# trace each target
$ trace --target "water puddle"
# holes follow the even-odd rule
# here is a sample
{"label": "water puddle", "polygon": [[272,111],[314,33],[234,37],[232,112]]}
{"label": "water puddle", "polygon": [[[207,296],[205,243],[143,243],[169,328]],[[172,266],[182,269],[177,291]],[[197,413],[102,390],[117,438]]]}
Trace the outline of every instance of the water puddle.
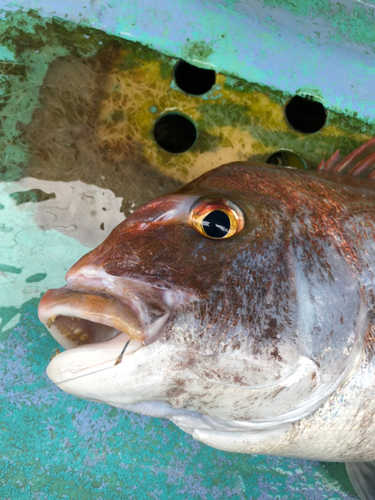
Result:
{"label": "water puddle", "polygon": [[[15,205],[21,205],[18,209],[30,212],[30,203],[35,203],[33,210],[33,219],[36,225],[42,230],[55,230],[78,241],[83,245],[89,248],[93,248],[100,244],[118,224],[126,218],[121,210],[123,198],[115,196],[112,191],[78,181],[69,182],[57,181],[48,181],[26,177],[12,184],[10,197],[17,200]],[[133,208],[131,204],[128,211],[134,210],[135,202],[133,202]],[[24,202],[21,197],[26,198]]]}

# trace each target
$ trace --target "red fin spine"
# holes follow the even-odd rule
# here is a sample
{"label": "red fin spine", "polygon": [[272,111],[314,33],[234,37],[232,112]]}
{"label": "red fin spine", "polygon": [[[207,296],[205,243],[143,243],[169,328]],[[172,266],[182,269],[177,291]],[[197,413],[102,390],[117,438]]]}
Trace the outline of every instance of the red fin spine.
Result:
{"label": "red fin spine", "polygon": [[372,169],[366,177],[371,178],[375,178],[375,137],[362,145],[355,150],[340,161],[339,150],[338,150],[330,157],[328,161],[322,160],[319,165],[317,171],[323,173],[337,173],[355,176],[363,176],[367,169]]}

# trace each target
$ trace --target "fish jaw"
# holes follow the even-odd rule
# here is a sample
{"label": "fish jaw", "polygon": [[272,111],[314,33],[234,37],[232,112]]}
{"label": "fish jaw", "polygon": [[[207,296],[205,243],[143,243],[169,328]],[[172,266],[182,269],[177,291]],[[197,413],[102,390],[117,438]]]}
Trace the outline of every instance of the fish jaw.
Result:
{"label": "fish jaw", "polygon": [[[201,372],[188,369],[190,362],[182,371],[181,364],[184,358],[192,360],[191,354],[182,345],[178,347],[159,342],[144,346],[135,340],[131,341],[120,364],[115,365],[115,360],[126,339],[123,333],[114,338],[99,344],[89,344],[70,349],[54,357],[48,366],[47,373],[51,380],[63,390],[80,398],[159,418],[167,418],[184,431],[205,444],[225,451],[274,455],[340,461],[347,451],[347,442],[341,438],[342,431],[349,432],[344,419],[338,421],[336,409],[341,408],[343,394],[341,390],[332,394],[330,390],[316,399],[314,403],[274,418],[235,419],[231,412],[234,405],[247,406],[260,396],[258,403],[260,409],[269,395],[263,389],[251,391],[238,388],[218,387],[216,394],[212,394],[212,388],[202,381]],[[360,370],[353,384],[349,376],[347,382],[349,387],[344,398],[346,418],[353,419],[353,425],[358,411],[358,402],[351,397],[353,386],[359,387],[363,374]],[[298,378],[298,372],[315,369],[310,361],[302,358],[299,363],[300,368],[293,373],[285,385]],[[191,408],[196,408],[196,401],[206,397],[206,407],[211,407],[212,415],[203,414]],[[217,396],[228,390],[216,408],[212,411]],[[358,439],[363,439],[360,428],[352,430],[358,434]],[[356,446],[351,451],[352,459],[356,460]],[[321,440],[319,446],[314,445],[317,439]],[[329,429],[322,434],[321,427]],[[295,391],[293,382],[289,387]],[[180,391],[183,382],[185,391]],[[237,393],[235,401],[233,392]],[[280,400],[286,396],[281,394]]]}
{"label": "fish jaw", "polygon": [[39,308],[39,318],[45,325],[55,339],[63,347],[68,349],[81,344],[104,341],[116,335],[120,332],[124,332],[128,337],[143,342],[144,338],[141,324],[137,317],[129,306],[121,303],[113,298],[91,293],[73,291],[66,288],[49,290],[42,298]]}
{"label": "fish jaw", "polygon": [[[180,380],[181,372],[177,378],[171,379],[170,373],[178,373],[177,365],[180,359],[190,355],[181,347],[177,348],[156,342],[146,347],[132,339],[121,362],[116,366],[114,362],[126,339],[124,333],[100,344],[83,345],[63,352],[52,359],[47,369],[48,376],[60,389],[82,399],[108,404],[112,406],[158,418],[167,418],[184,431],[199,440],[203,440],[201,434],[208,433],[212,438],[210,445],[220,449],[220,434],[230,433],[237,444],[237,437],[245,435],[254,442],[266,446],[274,436],[282,437],[291,427],[291,422],[294,418],[267,420],[262,419],[250,421],[226,419],[210,416],[185,408],[189,403],[189,397],[194,398],[200,379],[199,374],[193,374],[186,369],[184,374],[191,388],[190,394],[185,394],[182,399],[177,390]],[[221,407],[220,414],[225,415],[233,404],[233,399],[229,398]],[[177,360],[176,364],[171,365],[170,360]],[[176,397],[170,397],[174,392]]]}
{"label": "fish jaw", "polygon": [[[267,419],[278,424],[286,418],[294,421],[304,415],[317,405],[325,394],[315,395],[312,401],[298,409],[298,402],[304,393],[313,391],[318,378],[317,367],[307,358],[301,357],[291,371],[284,379],[268,385],[259,382],[256,371],[246,379],[249,385],[228,383],[226,379],[207,378],[207,373],[226,373],[235,380],[246,370],[251,373],[252,360],[238,355],[233,360],[233,355],[204,355],[182,345],[176,345],[160,341],[145,345],[135,340],[131,339],[120,364],[115,363],[127,338],[126,334],[119,334],[111,339],[100,343],[83,345],[66,351],[53,358],[48,367],[47,372],[52,381],[63,390],[81,398],[99,402],[151,415],[171,418],[180,415],[175,411],[186,410],[200,416],[223,420],[238,420],[242,422]],[[167,414],[160,415],[159,410],[154,414],[155,403],[168,408]],[[184,427],[186,423],[175,421],[177,425]],[[265,413],[265,404],[268,400],[269,404]],[[290,413],[290,407],[297,408]],[[131,409],[128,405],[137,405]]]}
{"label": "fish jaw", "polygon": [[74,273],[69,272],[67,285],[59,289],[48,290],[41,300],[38,309],[39,318],[59,344],[68,350],[83,344],[103,342],[117,336],[119,332],[125,333],[128,339],[132,339],[145,344],[153,343],[162,335],[172,311],[178,307],[184,306],[196,298],[183,292],[161,289],[137,280],[110,276],[102,269],[93,269],[89,266],[84,266]]}

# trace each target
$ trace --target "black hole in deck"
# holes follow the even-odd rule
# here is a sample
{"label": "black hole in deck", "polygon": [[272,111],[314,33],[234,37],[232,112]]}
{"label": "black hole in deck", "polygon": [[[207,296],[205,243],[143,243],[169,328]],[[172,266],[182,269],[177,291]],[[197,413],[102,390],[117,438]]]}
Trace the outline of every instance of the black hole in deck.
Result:
{"label": "black hole in deck", "polygon": [[158,145],[165,150],[171,153],[183,153],[190,149],[195,143],[197,136],[197,131],[193,122],[186,117],[175,113],[171,113],[162,116],[156,123],[154,129],[154,138]]}
{"label": "black hole in deck", "polygon": [[199,68],[184,61],[177,62],[174,72],[174,78],[175,82],[180,89],[186,93],[197,96],[202,95],[209,91],[215,83],[216,77],[215,71],[212,70]]}
{"label": "black hole in deck", "polygon": [[303,170],[307,168],[307,166],[303,159],[298,155],[291,151],[287,150],[279,150],[274,153],[267,159],[266,163],[275,165],[280,166],[287,167],[287,166]]}
{"label": "black hole in deck", "polygon": [[313,133],[318,131],[325,125],[327,114],[325,108],[320,102],[313,101],[311,97],[306,97],[294,96],[286,106],[285,111],[287,120],[292,127],[296,130],[303,133]]}
{"label": "black hole in deck", "polygon": [[226,236],[230,229],[230,220],[227,214],[220,210],[214,210],[207,215],[203,220],[202,223],[204,231],[207,235],[213,238],[222,238]]}

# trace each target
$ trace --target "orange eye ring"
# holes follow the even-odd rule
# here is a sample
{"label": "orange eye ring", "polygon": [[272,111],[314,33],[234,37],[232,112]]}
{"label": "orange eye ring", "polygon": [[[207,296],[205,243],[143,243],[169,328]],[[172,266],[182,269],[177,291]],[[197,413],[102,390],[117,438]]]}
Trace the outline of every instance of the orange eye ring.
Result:
{"label": "orange eye ring", "polygon": [[206,237],[212,239],[227,239],[239,233],[244,227],[245,221],[245,217],[241,209],[231,201],[223,199],[209,199],[206,198],[198,200],[192,208],[189,217],[189,223],[197,232]]}

